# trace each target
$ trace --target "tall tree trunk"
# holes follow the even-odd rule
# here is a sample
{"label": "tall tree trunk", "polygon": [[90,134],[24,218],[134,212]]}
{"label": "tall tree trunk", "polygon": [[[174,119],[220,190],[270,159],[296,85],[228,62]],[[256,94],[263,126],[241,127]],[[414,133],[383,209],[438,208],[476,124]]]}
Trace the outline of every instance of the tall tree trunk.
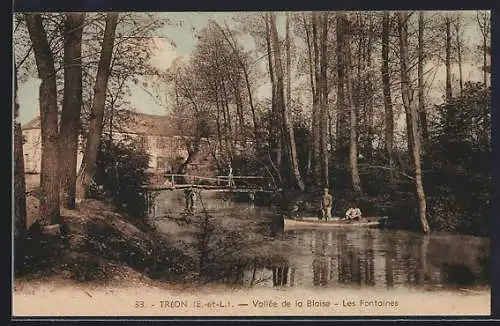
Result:
{"label": "tall tree trunk", "polygon": [[446,39],[445,52],[446,80],[446,102],[450,102],[452,97],[451,74],[451,22],[449,17],[445,17]]}
{"label": "tall tree trunk", "polygon": [[394,124],[391,89],[390,86],[389,63],[389,43],[390,21],[390,15],[387,11],[383,13],[382,28],[382,57],[381,72],[383,93],[385,114],[385,149],[389,162],[390,166],[392,166],[393,158],[392,160],[393,152],[394,128]]}
{"label": "tall tree trunk", "polygon": [[415,170],[415,175],[416,189],[419,206],[419,214],[422,231],[427,234],[430,230],[426,216],[426,202],[422,178],[420,155],[420,138],[418,134],[417,123],[417,115],[415,106],[413,100],[411,82],[409,70],[408,37],[407,24],[408,14],[404,13],[398,13],[399,23],[398,21],[400,45],[400,59],[401,81],[401,90],[403,102],[405,108],[406,114],[410,116],[412,123],[413,121],[411,130],[413,135],[413,158]]}
{"label": "tall tree trunk", "polygon": [[277,97],[278,109],[281,109],[283,132],[283,141],[286,151],[288,164],[287,168],[294,179],[292,183],[297,185],[299,189],[303,191],[305,188],[299,169],[296,148],[294,129],[285,102],[284,94],[283,67],[281,61],[281,54],[277,32],[275,15],[272,13],[270,16],[270,22],[272,42],[275,55],[274,56],[275,62],[277,89]]}
{"label": "tall tree trunk", "polygon": [[80,115],[82,103],[82,67],[81,62],[83,25],[86,14],[80,13],[68,13],[65,20],[64,33],[64,94],[60,128],[59,151],[60,149],[59,161],[61,186],[60,193],[60,199],[63,206],[69,209],[75,209],[75,200],[77,168],[78,138],[80,126]]}
{"label": "tall tree trunk", "polygon": [[311,18],[312,22],[312,39],[314,64],[315,90],[313,97],[312,128],[313,143],[312,144],[312,161],[313,179],[318,187],[322,185],[322,170],[321,147],[321,127],[322,123],[321,119],[322,109],[322,85],[320,73],[320,57],[318,25],[318,20],[317,15],[314,11]]}
{"label": "tall tree trunk", "polygon": [[281,128],[279,128],[281,119],[279,116],[279,113],[277,109],[277,89],[276,80],[273,62],[274,57],[271,44],[271,32],[269,24],[270,18],[269,13],[266,13],[264,17],[265,21],[266,33],[266,39],[267,51],[268,65],[270,78],[272,89],[272,98],[271,102],[272,108],[272,113],[273,127],[275,128],[272,133],[274,135],[274,139],[275,145],[273,149],[275,152],[275,158],[278,169],[280,169],[281,165],[282,151],[281,132]]}
{"label": "tall tree trunk", "polygon": [[[313,99],[313,103],[312,126],[316,125],[315,121],[316,117],[314,114],[317,105],[316,101],[315,90],[315,84],[313,63],[312,45],[309,26],[308,27],[307,21],[305,15],[303,17],[303,22],[304,28],[306,32],[306,36],[308,55],[309,76],[310,78],[311,94]],[[308,177],[311,177],[312,171],[313,149],[313,145],[314,139],[311,134],[309,138],[308,149],[307,174]]]}
{"label": "tall tree trunk", "polygon": [[373,83],[372,64],[373,30],[373,18],[370,14],[369,19],[368,36],[366,54],[367,67],[368,75],[366,79],[366,91],[367,95],[366,116],[367,135],[366,144],[365,150],[367,159],[370,160],[373,156],[373,149],[374,129],[373,125],[374,103],[373,96],[374,98]]}
{"label": "tall tree trunk", "polygon": [[337,44],[336,48],[337,66],[337,124],[336,128],[337,140],[336,149],[338,158],[345,162],[348,152],[348,144],[349,140],[347,116],[346,111],[344,88],[345,82],[345,60],[343,51],[346,45],[344,38],[345,30],[344,26],[345,22],[343,14],[338,13],[336,19],[336,28]]}
{"label": "tall tree trunk", "polygon": [[490,19],[490,15],[486,12],[477,11],[476,17],[482,38],[482,50],[483,68],[482,66],[483,72],[483,82],[486,88],[488,85],[488,76],[489,68],[487,64],[487,58],[490,48],[488,45],[488,38],[491,32],[490,30],[491,24]]}
{"label": "tall tree trunk", "polygon": [[91,184],[96,172],[97,156],[100,145],[103,123],[107,85],[110,73],[110,68],[115,38],[115,34],[118,17],[118,13],[108,13],[106,17],[106,24],[96,79],[94,90],[94,95],[90,122],[85,151],[81,166],[77,177],[76,198],[80,199],[88,197]]}
{"label": "tall tree trunk", "polygon": [[286,12],[286,24],[285,28],[286,32],[285,42],[286,50],[286,99],[286,105],[287,109],[291,112],[291,62],[290,43],[290,39],[289,12]]}
{"label": "tall tree trunk", "polygon": [[488,49],[487,42],[487,36],[486,32],[484,32],[483,37],[483,82],[486,88],[488,86],[487,69],[487,53]]}
{"label": "tall tree trunk", "polygon": [[349,161],[353,190],[358,193],[362,192],[360,176],[359,175],[357,159],[358,154],[357,151],[357,116],[356,107],[354,101],[352,81],[352,58],[350,42],[351,34],[351,24],[349,18],[345,18],[346,31],[345,36],[345,42],[346,46],[344,49],[346,70],[345,79],[350,108],[350,136]]}
{"label": "tall tree trunk", "polygon": [[424,76],[423,78],[424,70],[424,45],[423,41],[424,31],[424,12],[420,10],[418,20],[418,74],[418,103],[419,119],[422,136],[422,140],[426,143],[428,138],[427,117],[426,114],[424,94]]}
{"label": "tall tree trunk", "polygon": [[320,152],[321,164],[321,178],[323,187],[328,188],[329,186],[329,173],[328,137],[328,122],[329,118],[328,111],[328,96],[327,73],[327,45],[328,23],[328,13],[324,12],[322,18],[322,27],[320,43],[320,75],[321,87],[320,94],[321,98],[320,117],[321,124],[320,125],[320,136],[321,148]]}
{"label": "tall tree trunk", "polygon": [[42,148],[41,169],[40,186],[41,190],[40,205],[40,215],[39,224],[42,226],[49,223],[54,224],[60,224],[60,204],[59,197],[60,179],[59,181],[58,118],[56,75],[54,64],[53,55],[47,39],[47,35],[42,23],[42,19],[40,14],[24,14],[33,48],[39,77],[41,81],[39,92],[41,127]]}
{"label": "tall tree trunk", "polygon": [[463,79],[463,69],[462,64],[463,66],[462,57],[462,43],[460,35],[461,31],[461,23],[460,25],[461,20],[458,16],[454,24],[456,37],[456,44],[458,60],[459,77],[460,95],[463,95],[463,86],[464,88]]}
{"label": "tall tree trunk", "polygon": [[[14,215],[15,227],[14,231],[15,237],[21,237],[25,232],[27,227],[26,212],[26,187],[24,169],[23,140],[21,125],[19,118],[19,107],[17,95],[18,86],[17,69],[14,62],[14,119],[14,196]],[[16,257],[21,259],[23,257]]]}
{"label": "tall tree trunk", "polygon": [[228,142],[229,146],[229,151],[230,161],[232,164],[234,152],[234,138],[233,129],[229,104],[228,94],[226,90],[225,82],[221,80],[222,94],[223,106],[223,110],[225,110],[226,128],[227,128],[226,133],[226,138]]}

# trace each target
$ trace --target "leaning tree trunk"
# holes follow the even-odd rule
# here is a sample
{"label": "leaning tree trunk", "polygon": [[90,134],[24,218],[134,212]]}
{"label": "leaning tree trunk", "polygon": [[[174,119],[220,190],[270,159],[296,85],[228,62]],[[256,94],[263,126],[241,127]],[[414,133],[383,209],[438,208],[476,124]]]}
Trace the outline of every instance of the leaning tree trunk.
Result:
{"label": "leaning tree trunk", "polygon": [[357,151],[357,116],[356,107],[354,101],[352,81],[351,77],[352,71],[352,57],[350,45],[350,23],[349,18],[345,19],[346,23],[345,44],[347,45],[344,47],[346,71],[345,79],[350,108],[350,136],[349,159],[353,190],[358,193],[362,192],[360,176],[359,175],[357,159],[358,154]]}
{"label": "leaning tree trunk", "polygon": [[393,157],[394,124],[391,89],[390,86],[389,63],[389,39],[390,17],[389,12],[384,12],[382,24],[382,58],[381,71],[383,95],[385,112],[385,137],[384,141],[386,154],[387,154],[390,166],[392,167]]}
{"label": "leaning tree trunk", "polygon": [[15,237],[22,237],[27,228],[26,213],[26,189],[24,169],[23,140],[21,125],[19,118],[19,106],[17,98],[18,81],[17,76],[17,70],[15,66],[14,77],[15,80],[14,85],[14,165],[14,197],[15,201],[14,206],[14,210],[15,226],[14,231]]}
{"label": "leaning tree trunk", "polygon": [[47,35],[42,23],[42,19],[40,14],[25,14],[25,18],[34,52],[39,77],[41,81],[39,92],[41,127],[42,149],[40,187],[41,188],[40,205],[39,211],[40,213],[39,225],[56,224],[60,223],[59,181],[58,117],[56,75],[54,64],[53,55],[47,39]]}
{"label": "leaning tree trunk", "polygon": [[78,139],[80,124],[80,115],[82,103],[82,63],[81,59],[82,49],[82,37],[85,14],[81,13],[66,13],[64,43],[64,94],[60,128],[60,139],[59,143],[60,153],[59,160],[61,187],[61,201],[63,206],[69,209],[75,209],[75,204],[77,167]]}
{"label": "leaning tree trunk", "polygon": [[106,24],[100,57],[94,91],[94,96],[91,116],[85,151],[81,166],[77,177],[76,196],[79,199],[88,198],[91,184],[96,172],[97,156],[100,145],[101,137],[103,126],[103,121],[108,79],[110,74],[110,67],[115,37],[115,33],[118,17],[118,13],[108,13],[106,17]]}
{"label": "leaning tree trunk", "polygon": [[248,68],[242,58],[237,48],[234,43],[235,43],[234,38],[229,30],[229,37],[222,27],[217,24],[218,29],[219,28],[228,44],[229,44],[233,52],[237,57],[238,62],[241,68],[244,75],[245,81],[245,86],[247,91],[250,109],[251,109],[252,118],[255,141],[256,154],[260,148],[259,129],[257,119],[256,112],[253,100],[253,93],[251,87],[251,85]]}
{"label": "leaning tree trunk", "polygon": [[419,205],[419,214],[422,231],[427,234],[430,230],[426,216],[426,202],[424,189],[422,180],[422,176],[420,154],[420,138],[418,134],[417,123],[417,114],[412,95],[411,81],[409,71],[408,37],[407,24],[408,14],[402,13],[398,13],[399,22],[400,56],[401,86],[401,90],[403,102],[407,116],[410,116],[412,123],[413,157],[415,172],[416,189]]}
{"label": "leaning tree trunk", "polygon": [[297,156],[295,138],[293,126],[285,102],[284,92],[283,67],[281,61],[281,54],[277,32],[275,14],[270,14],[270,22],[272,42],[274,51],[277,90],[276,91],[278,108],[281,109],[283,132],[283,138],[286,150],[288,165],[287,167],[294,179],[292,183],[296,184],[301,191],[305,191],[305,186],[300,173]]}
{"label": "leaning tree trunk", "polygon": [[270,18],[268,12],[264,16],[266,32],[266,40],[267,54],[269,73],[272,89],[272,98],[271,102],[272,110],[272,116],[273,126],[271,126],[274,137],[273,146],[273,151],[275,151],[275,159],[276,165],[280,171],[281,167],[282,149],[281,132],[281,128],[276,127],[280,125],[281,118],[277,109],[277,89],[275,71],[273,61],[274,56],[271,44],[271,32],[269,24]]}
{"label": "leaning tree trunk", "polygon": [[420,126],[422,135],[422,140],[424,141],[424,145],[428,138],[427,118],[425,106],[424,91],[424,80],[423,76],[424,72],[424,46],[423,42],[424,30],[424,12],[420,10],[418,21],[418,85],[418,106]]}

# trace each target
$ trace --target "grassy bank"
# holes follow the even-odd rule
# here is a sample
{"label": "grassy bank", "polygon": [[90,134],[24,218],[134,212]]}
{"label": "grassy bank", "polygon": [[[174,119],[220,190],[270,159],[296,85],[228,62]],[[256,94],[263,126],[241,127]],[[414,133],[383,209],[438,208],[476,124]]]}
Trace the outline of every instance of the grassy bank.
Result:
{"label": "grassy bank", "polygon": [[[15,265],[16,279],[33,281],[53,277],[79,282],[97,282],[105,283],[135,280],[141,280],[145,282],[190,283],[215,283],[242,284],[244,271],[279,264],[283,259],[278,248],[286,246],[286,242],[272,236],[268,225],[273,216],[260,215],[222,216],[205,214],[201,211],[195,215],[179,214],[164,216],[158,220],[146,220],[126,215],[111,204],[95,200],[87,200],[78,204],[76,210],[61,209],[63,224],[63,235],[54,235],[39,233],[36,226],[15,242]],[[28,225],[34,225],[39,203],[34,190],[27,198],[28,208]]]}

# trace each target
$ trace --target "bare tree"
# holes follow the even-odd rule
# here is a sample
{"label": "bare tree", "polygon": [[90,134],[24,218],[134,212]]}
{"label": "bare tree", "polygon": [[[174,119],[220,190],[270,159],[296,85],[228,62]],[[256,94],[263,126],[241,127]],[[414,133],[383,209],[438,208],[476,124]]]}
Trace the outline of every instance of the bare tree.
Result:
{"label": "bare tree", "polygon": [[412,150],[415,173],[416,190],[419,204],[419,214],[422,231],[427,234],[430,230],[427,220],[426,213],[426,202],[424,189],[422,179],[422,175],[420,153],[420,136],[418,135],[417,120],[417,111],[413,99],[412,88],[410,74],[410,70],[408,48],[408,32],[407,21],[410,14],[399,12],[398,15],[398,23],[400,46],[400,61],[401,83],[401,91],[403,102],[407,116],[410,116],[411,124],[412,141],[413,143]]}
{"label": "bare tree", "polygon": [[345,35],[345,41],[344,54],[346,69],[345,79],[346,87],[350,108],[350,134],[349,161],[353,190],[358,193],[362,193],[361,182],[358,168],[357,133],[357,112],[354,100],[351,73],[352,75],[352,54],[350,42],[352,30],[351,29],[351,22],[348,16],[346,18],[345,14],[342,14],[344,18],[346,34]]}
{"label": "bare tree", "polygon": [[61,200],[64,207],[71,209],[75,209],[75,201],[77,166],[78,138],[80,127],[80,116],[82,104],[82,64],[81,60],[82,48],[82,37],[85,14],[81,13],[67,13],[64,27],[64,96],[61,116],[59,146],[60,151],[59,160],[61,187]]}
{"label": "bare tree", "polygon": [[60,186],[59,173],[58,126],[57,92],[56,77],[53,55],[48,42],[46,32],[42,22],[42,18],[40,14],[25,14],[25,18],[29,34],[33,47],[39,77],[41,81],[39,94],[41,125],[42,149],[41,167],[40,186],[41,190],[40,205],[40,218],[37,222],[43,226],[49,223],[56,224],[60,224],[60,213],[59,190]]}
{"label": "bare tree", "polygon": [[115,37],[115,32],[117,24],[118,13],[108,13],[106,17],[106,24],[97,74],[94,89],[94,97],[90,122],[85,151],[81,167],[77,177],[76,196],[78,199],[87,198],[89,189],[95,174],[97,155],[99,149],[103,124],[103,120],[108,80],[110,73],[110,67]]}

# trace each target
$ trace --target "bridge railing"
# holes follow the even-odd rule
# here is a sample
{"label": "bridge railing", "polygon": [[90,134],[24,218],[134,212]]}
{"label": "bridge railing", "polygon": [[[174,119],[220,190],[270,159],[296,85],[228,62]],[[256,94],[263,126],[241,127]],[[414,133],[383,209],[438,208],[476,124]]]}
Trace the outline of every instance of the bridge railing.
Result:
{"label": "bridge railing", "polygon": [[189,184],[193,183],[196,184],[202,181],[206,181],[217,186],[230,186],[263,187],[268,187],[268,185],[262,182],[258,182],[258,180],[265,181],[266,178],[261,176],[234,176],[222,175],[214,177],[210,177],[200,176],[185,174],[165,174],[168,183],[172,185],[183,184]]}

